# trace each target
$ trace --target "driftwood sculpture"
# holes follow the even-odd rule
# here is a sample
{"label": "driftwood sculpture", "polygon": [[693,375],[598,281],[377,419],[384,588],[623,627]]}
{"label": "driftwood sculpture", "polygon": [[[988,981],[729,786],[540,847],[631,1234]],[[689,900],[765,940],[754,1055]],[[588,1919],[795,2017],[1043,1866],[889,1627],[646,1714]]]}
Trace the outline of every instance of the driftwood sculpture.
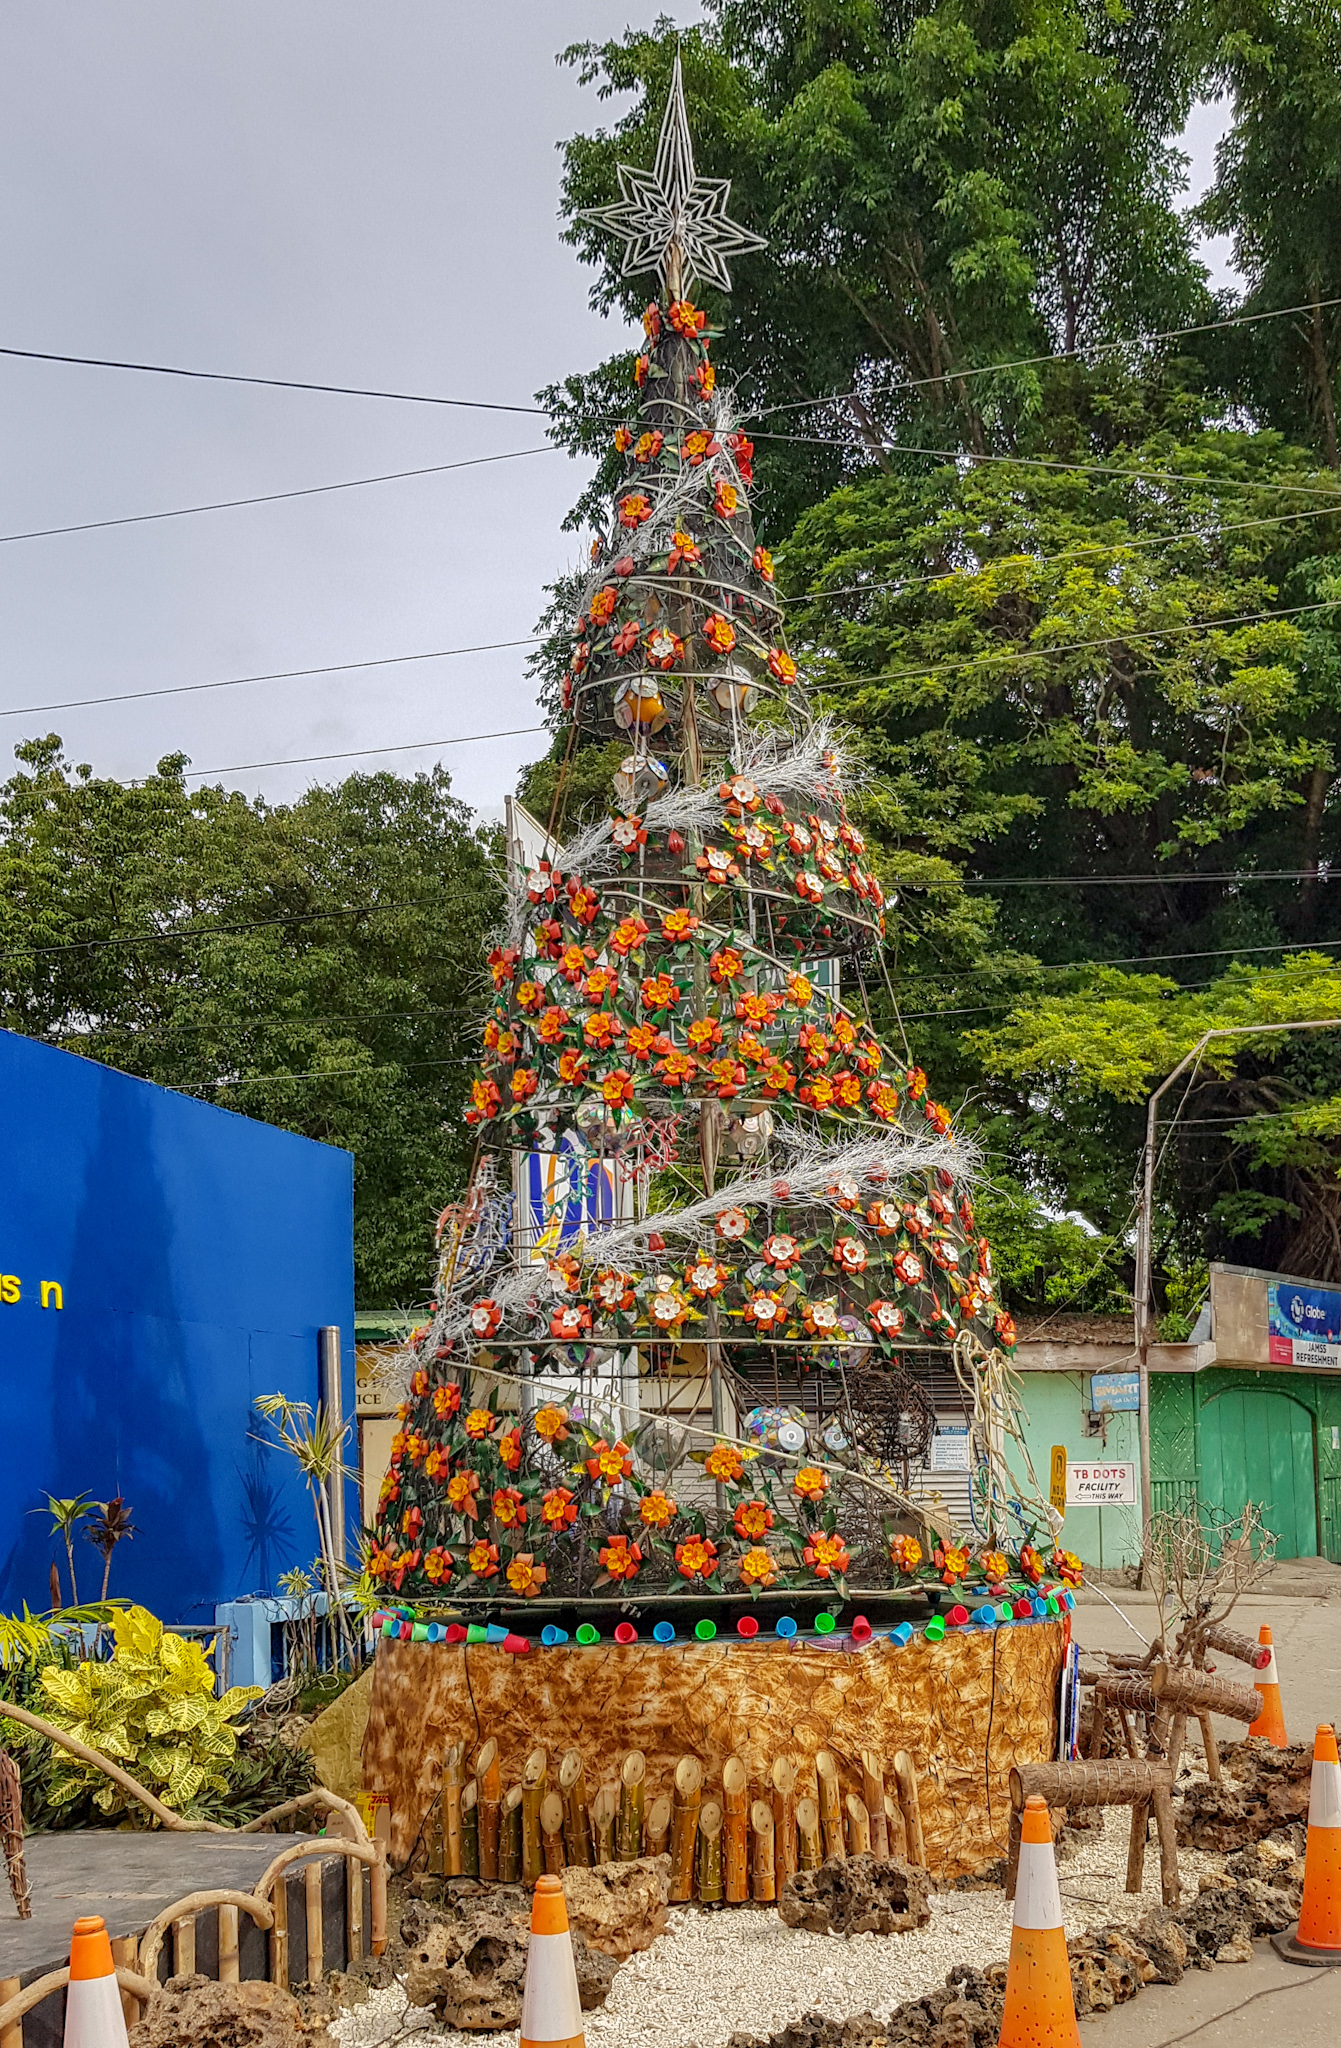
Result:
{"label": "driftwood sculpture", "polygon": [[32,1911],[23,1850],[23,1827],[21,1807],[21,1780],[18,1766],[8,1752],[0,1747],[0,1844],[3,1848],[9,1884],[19,1918],[31,1919]]}

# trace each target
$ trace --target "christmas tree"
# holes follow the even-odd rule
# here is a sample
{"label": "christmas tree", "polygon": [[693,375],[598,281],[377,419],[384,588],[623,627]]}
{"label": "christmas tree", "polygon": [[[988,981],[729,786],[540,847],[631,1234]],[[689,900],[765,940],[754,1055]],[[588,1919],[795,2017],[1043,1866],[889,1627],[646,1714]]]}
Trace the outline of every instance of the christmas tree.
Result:
{"label": "christmas tree", "polygon": [[[387,1591],[425,1601],[611,1595],[887,1587],[925,1576],[1041,1579],[1048,1510],[1010,1475],[1012,1323],[1000,1310],[969,1190],[975,1160],[917,1068],[894,1056],[870,1028],[867,986],[883,973],[883,891],[847,805],[854,769],[837,731],[812,716],[787,638],[769,550],[756,542],[749,506],[753,448],[716,376],[698,284],[730,289],[726,258],[763,245],[726,216],[727,186],[695,176],[678,62],[653,173],[621,169],[622,200],[597,216],[625,243],[624,270],[657,269],[664,288],[646,310],[629,416],[613,436],[625,470],[582,590],[563,704],[582,740],[627,739],[607,816],[515,880],[508,929],[488,959],[496,995],[469,1115],[480,1141],[470,1192],[444,1232],[433,1319],[414,1341],[408,1392],[371,1540],[371,1572]],[[661,1361],[692,1348],[714,1382],[714,1432],[657,1459],[554,1392],[601,1360]],[[510,1259],[510,1155],[567,1146],[618,1168],[635,1191],[634,1214],[579,1236],[544,1265]],[[931,1432],[927,1371],[951,1365],[967,1395],[977,1480],[977,1531],[929,1526],[906,1488]],[[730,1405],[748,1405],[751,1368],[783,1358],[790,1376],[821,1375],[846,1423],[826,1450],[802,1406],[773,1413],[752,1437],[725,1427]]]}

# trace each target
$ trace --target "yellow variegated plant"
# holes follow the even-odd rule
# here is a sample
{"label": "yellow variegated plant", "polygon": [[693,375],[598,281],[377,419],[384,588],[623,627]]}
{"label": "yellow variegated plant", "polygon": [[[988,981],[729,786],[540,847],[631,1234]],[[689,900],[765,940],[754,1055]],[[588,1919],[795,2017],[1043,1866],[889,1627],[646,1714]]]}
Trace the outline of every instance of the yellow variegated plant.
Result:
{"label": "yellow variegated plant", "polygon": [[[169,1806],[187,1811],[205,1792],[225,1790],[237,1740],[231,1720],[261,1689],[241,1686],[216,1699],[213,1670],[199,1644],[170,1633],[147,1609],[132,1607],[113,1615],[114,1653],[109,1662],[84,1662],[73,1670],[46,1669],[39,1676],[50,1707],[48,1717],[58,1727],[122,1765]],[[62,1752],[53,1758],[50,1803],[64,1806],[91,1788],[96,1807],[108,1815],[126,1810],[137,1819],[142,1811],[135,1800],[96,1769]]]}

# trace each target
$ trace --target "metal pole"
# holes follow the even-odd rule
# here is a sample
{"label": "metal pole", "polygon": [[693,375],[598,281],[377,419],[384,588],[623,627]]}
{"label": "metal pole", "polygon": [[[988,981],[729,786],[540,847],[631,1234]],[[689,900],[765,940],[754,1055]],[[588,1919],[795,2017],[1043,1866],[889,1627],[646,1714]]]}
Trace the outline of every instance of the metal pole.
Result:
{"label": "metal pole", "polygon": [[1152,1484],[1150,1454],[1149,1365],[1155,1148],[1160,1100],[1176,1079],[1195,1062],[1211,1040],[1248,1035],[1269,1036],[1284,1032],[1334,1027],[1341,1023],[1341,1017],[1274,1024],[1258,1024],[1207,1030],[1154,1092],[1148,1101],[1146,1134],[1142,1163],[1142,1188],[1137,1223],[1136,1268],[1134,1294],[1134,1317],[1139,1379],[1138,1431],[1141,1465],[1142,1533],[1148,1529],[1152,1513]]}
{"label": "metal pole", "polygon": [[336,1451],[329,1484],[329,1502],[332,1540],[336,1564],[342,1567],[347,1561],[347,1551],[343,1459],[344,1422],[341,1365],[341,1334],[339,1326],[323,1326],[318,1330],[319,1397],[325,1409],[336,1447]]}

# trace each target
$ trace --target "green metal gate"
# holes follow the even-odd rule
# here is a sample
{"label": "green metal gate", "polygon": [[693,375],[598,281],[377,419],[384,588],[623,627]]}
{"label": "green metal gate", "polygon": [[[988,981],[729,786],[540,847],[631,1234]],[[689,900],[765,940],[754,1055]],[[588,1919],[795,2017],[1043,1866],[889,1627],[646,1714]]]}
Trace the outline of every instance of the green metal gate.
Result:
{"label": "green metal gate", "polygon": [[1198,1492],[1207,1505],[1227,1516],[1237,1515],[1249,1500],[1263,1504],[1266,1522],[1277,1536],[1277,1553],[1281,1558],[1318,1555],[1318,1536],[1313,1413],[1307,1407],[1279,1391],[1251,1386],[1227,1389],[1209,1398],[1200,1408],[1197,1431]]}

